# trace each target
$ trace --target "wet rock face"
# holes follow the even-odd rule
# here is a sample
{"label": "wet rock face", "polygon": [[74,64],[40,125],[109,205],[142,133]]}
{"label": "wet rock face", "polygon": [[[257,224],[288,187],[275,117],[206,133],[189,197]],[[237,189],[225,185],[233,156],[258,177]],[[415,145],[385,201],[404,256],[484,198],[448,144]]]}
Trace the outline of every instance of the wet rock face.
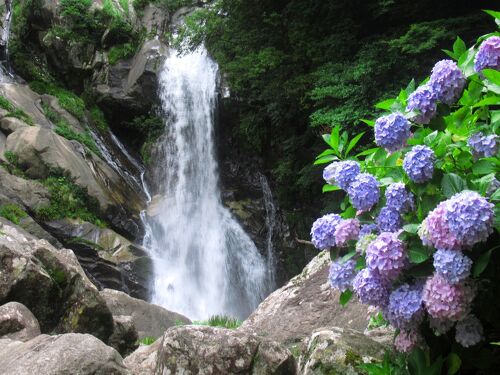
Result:
{"label": "wet rock face", "polygon": [[0,307],[0,339],[9,339],[19,341],[27,341],[41,334],[38,321],[27,307],[17,302],[10,302]]}

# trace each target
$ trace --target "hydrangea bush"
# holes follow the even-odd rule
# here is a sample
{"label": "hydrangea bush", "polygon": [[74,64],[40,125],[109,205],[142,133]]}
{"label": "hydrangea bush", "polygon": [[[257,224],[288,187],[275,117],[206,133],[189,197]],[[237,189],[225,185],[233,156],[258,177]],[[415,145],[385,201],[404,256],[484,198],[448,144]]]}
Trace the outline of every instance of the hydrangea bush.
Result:
{"label": "hydrangea bush", "polygon": [[[347,132],[341,132],[340,126],[334,126],[331,134],[322,136],[330,148],[318,156],[315,164],[326,164],[324,192],[342,190],[346,193],[340,207],[341,211],[316,220],[311,231],[312,241],[318,249],[329,249],[333,261],[329,276],[331,286],[341,291],[340,303],[345,305],[354,294],[363,303],[377,307],[384,317],[396,330],[394,345],[396,350],[406,354],[434,346],[437,340],[442,340],[436,353],[456,364],[458,355],[486,344],[484,338],[499,341],[497,336],[489,337],[483,323],[491,324],[491,319],[480,307],[478,294],[487,292],[488,283],[483,280],[485,270],[492,267],[493,254],[498,245],[499,231],[500,189],[496,175],[500,168],[498,145],[500,122],[500,33],[493,33],[479,38],[476,44],[468,49],[459,37],[451,51],[445,51],[451,57],[436,63],[427,79],[418,87],[412,82],[396,98],[383,101],[375,106],[385,112],[375,120],[361,120],[373,128],[372,136],[376,145],[353,155],[365,133],[359,134],[350,140]],[[486,11],[498,18],[499,12]],[[457,373],[449,365],[448,373]]]}

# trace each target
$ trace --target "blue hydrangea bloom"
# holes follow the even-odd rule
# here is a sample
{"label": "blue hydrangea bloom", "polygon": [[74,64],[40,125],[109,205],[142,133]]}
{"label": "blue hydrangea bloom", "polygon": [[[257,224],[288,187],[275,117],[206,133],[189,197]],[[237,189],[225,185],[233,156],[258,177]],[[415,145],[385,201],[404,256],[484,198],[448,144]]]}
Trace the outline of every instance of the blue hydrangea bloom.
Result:
{"label": "blue hydrangea bloom", "polygon": [[480,132],[469,137],[468,142],[472,154],[475,158],[492,157],[496,155],[498,151],[498,141],[499,137],[494,134],[486,136]]}
{"label": "blue hydrangea bloom", "polygon": [[381,231],[386,232],[395,232],[402,228],[402,224],[403,224],[401,215],[398,211],[391,207],[383,207],[380,212],[376,219],[376,222]]}
{"label": "blue hydrangea bloom", "polygon": [[323,173],[323,178],[327,183],[331,185],[335,185],[335,181],[334,177],[335,173],[335,170],[338,164],[339,163],[335,162],[328,165],[328,166],[324,168]]}
{"label": "blue hydrangea bloom", "polygon": [[424,308],[422,298],[422,289],[417,287],[411,287],[407,284],[403,284],[392,292],[389,298],[389,302],[387,307],[386,314],[388,321],[395,327],[401,329],[408,329],[415,328],[420,324],[424,317]]}
{"label": "blue hydrangea bloom", "polygon": [[366,263],[369,268],[375,271],[383,278],[389,280],[393,280],[397,278],[408,263],[408,259],[406,253],[404,243],[397,238],[397,233],[382,232],[376,239],[370,243],[366,251]]}
{"label": "blue hydrangea bloom", "polygon": [[356,265],[356,261],[351,259],[344,263],[339,260],[331,263],[329,274],[329,280],[332,287],[337,289],[343,292],[351,288],[353,279],[356,275],[356,271],[355,269]]}
{"label": "blue hydrangea bloom", "polygon": [[360,222],[356,219],[347,219],[345,220],[341,220],[337,226],[335,232],[335,236],[336,246],[341,247],[347,245],[347,242],[353,240],[357,240],[359,236],[360,226]]}
{"label": "blue hydrangea bloom", "polygon": [[455,284],[465,280],[470,274],[472,264],[472,260],[460,252],[461,251],[438,249],[434,255],[434,267],[437,273],[449,282]]}
{"label": "blue hydrangea bloom", "polygon": [[370,210],[374,205],[378,203],[380,196],[379,184],[375,177],[367,173],[362,173],[357,175],[353,182],[352,182],[347,190],[352,204],[357,210],[366,211]]}
{"label": "blue hydrangea bloom", "polygon": [[482,42],[476,55],[474,63],[475,65],[475,71],[480,72],[486,68],[500,70],[500,36],[492,36]]}
{"label": "blue hydrangea bloom", "polygon": [[336,167],[334,171],[334,178],[335,184],[339,186],[342,190],[347,190],[349,186],[356,177],[360,172],[360,165],[355,161],[348,160],[344,161],[338,162]]}
{"label": "blue hydrangea bloom", "polygon": [[331,247],[335,246],[335,233],[336,227],[341,220],[342,220],[340,216],[336,214],[328,214],[314,221],[311,232],[312,241],[315,247],[321,250]]}
{"label": "blue hydrangea bloom", "polygon": [[476,192],[465,190],[451,197],[447,202],[445,216],[450,232],[456,239],[466,246],[472,246],[480,242],[486,241],[489,236],[493,231],[494,213],[493,209],[494,205],[490,203],[483,197]]}
{"label": "blue hydrangea bloom", "polygon": [[401,112],[396,112],[379,118],[376,120],[375,127],[375,140],[377,145],[391,152],[401,149],[410,135],[410,123]]}
{"label": "blue hydrangea bloom", "polygon": [[393,183],[388,186],[385,193],[386,201],[386,206],[392,208],[401,213],[406,213],[414,208],[414,198],[413,194],[407,191],[405,184],[401,183]]}
{"label": "blue hydrangea bloom", "polygon": [[359,237],[360,239],[365,236],[372,233],[378,234],[380,231],[377,225],[375,224],[365,224],[363,225],[362,225],[360,230]]}
{"label": "blue hydrangea bloom", "polygon": [[382,279],[377,272],[367,268],[365,268],[357,274],[353,281],[353,288],[361,302],[365,304],[369,304],[374,306],[385,307],[387,304],[389,296],[389,286],[386,280]]}
{"label": "blue hydrangea bloom", "polygon": [[413,147],[411,151],[407,153],[404,159],[403,164],[403,168],[411,180],[417,183],[425,182],[431,179],[434,171],[434,166],[435,156],[433,151],[428,146],[418,145]]}
{"label": "blue hydrangea bloom", "polygon": [[481,323],[478,318],[473,315],[470,315],[460,321],[456,323],[456,331],[455,340],[462,346],[467,348],[475,345],[482,341],[484,337],[484,332],[483,327]]}
{"label": "blue hydrangea bloom", "polygon": [[435,64],[432,70],[432,73],[428,84],[435,96],[437,100],[449,105],[454,104],[459,99],[466,84],[466,80],[462,72],[455,62],[449,59],[447,60],[442,60]]}
{"label": "blue hydrangea bloom", "polygon": [[425,85],[420,87],[411,94],[408,98],[406,112],[415,111],[419,113],[411,118],[413,121],[419,124],[428,124],[435,115],[437,111],[437,101],[436,96],[432,89],[429,85]]}

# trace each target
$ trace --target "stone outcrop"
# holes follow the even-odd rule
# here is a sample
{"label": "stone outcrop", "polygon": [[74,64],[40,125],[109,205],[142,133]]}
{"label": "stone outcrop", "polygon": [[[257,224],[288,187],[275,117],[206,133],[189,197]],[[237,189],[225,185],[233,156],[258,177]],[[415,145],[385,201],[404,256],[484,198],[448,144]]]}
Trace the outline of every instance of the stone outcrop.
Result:
{"label": "stone outcrop", "polygon": [[86,375],[129,375],[130,373],[123,364],[123,359],[117,351],[107,346],[94,336],[87,334],[73,334],[69,333],[55,336],[41,335],[27,342],[8,340],[0,340],[0,368],[3,375],[37,374],[50,375],[67,375],[71,374]]}
{"label": "stone outcrop", "polygon": [[18,341],[27,341],[41,334],[39,324],[36,318],[26,306],[17,302],[10,302],[1,306],[0,307],[0,339],[8,339]]}
{"label": "stone outcrop", "polygon": [[136,375],[155,374],[156,367],[158,354],[162,340],[159,339],[150,345],[142,345],[136,350],[131,354],[124,359],[124,363],[127,368],[131,371],[132,375]]}
{"label": "stone outcrop", "polygon": [[118,315],[120,316],[113,316],[113,332],[109,339],[109,345],[114,348],[123,356],[132,353],[138,346],[137,342],[138,342],[139,337],[135,326],[132,317],[128,316]]}

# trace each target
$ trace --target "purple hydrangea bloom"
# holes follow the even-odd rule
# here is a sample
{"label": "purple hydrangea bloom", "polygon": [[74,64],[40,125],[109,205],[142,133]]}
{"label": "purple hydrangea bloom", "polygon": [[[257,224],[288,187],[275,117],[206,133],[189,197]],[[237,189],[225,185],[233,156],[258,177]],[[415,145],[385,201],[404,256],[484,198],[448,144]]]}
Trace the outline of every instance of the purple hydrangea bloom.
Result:
{"label": "purple hydrangea bloom", "polygon": [[347,190],[349,186],[356,177],[360,172],[360,165],[355,161],[348,160],[344,161],[338,162],[336,167],[334,171],[334,178],[335,184],[339,186],[342,190]]}
{"label": "purple hydrangea bloom", "polygon": [[357,274],[353,281],[353,288],[361,302],[365,304],[369,304],[374,306],[385,307],[388,301],[389,295],[389,287],[388,282],[380,277],[377,272],[367,268],[365,268]]}
{"label": "purple hydrangea bloom", "polygon": [[403,167],[405,171],[411,180],[417,183],[425,182],[431,179],[433,174],[435,157],[434,152],[428,146],[418,145],[413,147],[411,151],[407,153],[404,159],[403,163]]}
{"label": "purple hydrangea bloom", "polygon": [[420,87],[411,94],[408,98],[406,111],[416,111],[420,113],[412,117],[412,120],[419,124],[428,124],[435,115],[437,111],[437,100],[435,94],[432,89],[429,85],[425,85]]}
{"label": "purple hydrangea bloom", "polygon": [[376,120],[375,127],[375,140],[377,145],[391,152],[401,149],[410,135],[410,123],[401,112],[396,112],[379,118]]}
{"label": "purple hydrangea bloom", "polygon": [[392,292],[389,298],[386,315],[389,322],[395,327],[401,329],[406,329],[415,328],[422,322],[424,315],[424,311],[422,297],[422,292],[421,288],[415,287],[411,287],[407,284],[403,284]]}
{"label": "purple hydrangea bloom", "polygon": [[482,42],[476,55],[474,62],[476,71],[479,72],[486,68],[500,70],[500,36],[491,36]]}
{"label": "purple hydrangea bloom", "polygon": [[466,246],[472,246],[476,243],[486,241],[489,236],[493,231],[494,213],[493,209],[494,205],[490,203],[483,197],[476,192],[467,190],[459,193],[450,198],[447,202],[446,208],[446,220],[451,234]]}
{"label": "purple hydrangea bloom", "polygon": [[466,80],[462,72],[455,62],[449,59],[447,60],[442,60],[435,64],[433,68],[429,83],[428,84],[433,92],[437,100],[449,105],[454,104],[459,98],[466,84]]}
{"label": "purple hydrangea bloom", "polygon": [[327,183],[331,185],[335,185],[335,180],[334,175],[335,177],[335,171],[338,165],[338,162],[335,162],[328,165],[328,166],[324,168],[323,173],[323,178]]}
{"label": "purple hydrangea bloom", "polygon": [[337,225],[335,233],[335,237],[336,245],[341,247],[347,244],[348,241],[358,239],[360,228],[360,222],[356,219],[349,219],[345,220],[341,220],[339,224]]}
{"label": "purple hydrangea bloom", "polygon": [[413,330],[407,331],[402,330],[397,336],[394,341],[394,345],[397,351],[404,353],[408,353],[412,351],[416,346],[420,346],[424,341],[423,337],[416,331]]}
{"label": "purple hydrangea bloom", "polygon": [[366,251],[366,263],[369,268],[378,272],[384,279],[392,280],[398,277],[407,264],[408,259],[405,251],[405,247],[403,242],[397,238],[397,234],[393,233],[383,232],[377,238],[377,239],[371,242]]}
{"label": "purple hydrangea bloom", "polygon": [[386,206],[394,209],[401,213],[408,212],[414,208],[414,198],[413,194],[407,191],[405,184],[401,183],[391,183],[387,188],[385,193],[386,201]]}
{"label": "purple hydrangea bloom", "polygon": [[445,334],[454,326],[455,322],[450,320],[444,319],[438,319],[434,318],[431,316],[429,316],[429,324],[430,328],[434,331],[435,335],[439,336]]}
{"label": "purple hydrangea bloom", "polygon": [[439,249],[434,254],[434,267],[437,273],[448,281],[449,283],[454,284],[458,283],[466,279],[470,274],[472,264],[472,260],[466,256],[465,256],[459,251]]}
{"label": "purple hydrangea bloom", "polygon": [[362,173],[358,175],[350,185],[348,189],[348,193],[352,204],[357,210],[366,211],[370,210],[374,205],[378,203],[380,196],[379,186],[378,182],[375,177],[367,173]]}
{"label": "purple hydrangea bloom", "polygon": [[336,227],[341,220],[340,216],[336,214],[328,214],[314,221],[311,232],[312,241],[315,247],[322,250],[331,247],[335,246],[335,231]]}
{"label": "purple hydrangea bloom", "polygon": [[484,334],[483,327],[481,323],[478,318],[473,315],[470,315],[465,318],[456,324],[456,331],[455,340],[462,346],[467,348],[476,345],[484,339]]}
{"label": "purple hydrangea bloom", "polygon": [[365,236],[369,234],[374,233],[378,234],[380,232],[377,225],[375,224],[366,224],[362,225],[360,230],[359,237],[360,239]]}
{"label": "purple hydrangea bloom", "polygon": [[386,232],[395,232],[402,228],[402,219],[401,215],[398,211],[391,207],[383,207],[380,212],[376,219],[376,222],[381,231]]}
{"label": "purple hydrangea bloom", "polygon": [[422,297],[425,306],[430,316],[437,319],[457,321],[466,316],[470,310],[470,304],[473,298],[473,294],[469,286],[463,283],[459,284],[451,284],[439,274],[434,274],[434,276],[428,278],[423,291]]}
{"label": "purple hydrangea bloom", "polygon": [[492,157],[496,155],[498,151],[498,141],[499,137],[494,134],[486,136],[480,132],[469,137],[468,142],[472,154],[476,159],[486,157]]}
{"label": "purple hydrangea bloom", "polygon": [[422,241],[425,246],[434,246],[435,248],[451,250],[462,250],[462,244],[450,231],[446,217],[447,207],[448,201],[442,201],[435,209],[429,213],[427,217],[422,223],[419,229],[418,233]]}
{"label": "purple hydrangea bloom", "polygon": [[377,234],[371,233],[369,233],[360,238],[357,242],[355,248],[358,253],[365,254],[367,249],[371,242],[375,240],[378,237]]}
{"label": "purple hydrangea bloom", "polygon": [[355,269],[356,265],[356,261],[351,259],[344,263],[338,260],[331,263],[329,274],[329,280],[332,287],[337,289],[343,292],[351,288],[352,282],[356,275],[356,271]]}

